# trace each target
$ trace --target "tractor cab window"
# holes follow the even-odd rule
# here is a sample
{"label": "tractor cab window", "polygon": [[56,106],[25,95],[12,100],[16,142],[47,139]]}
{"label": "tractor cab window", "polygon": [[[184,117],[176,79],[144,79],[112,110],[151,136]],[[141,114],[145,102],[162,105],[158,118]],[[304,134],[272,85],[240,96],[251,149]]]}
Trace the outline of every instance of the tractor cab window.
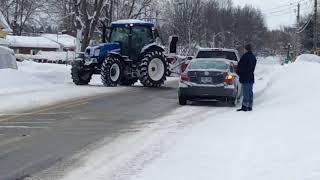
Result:
{"label": "tractor cab window", "polygon": [[129,36],[129,28],[125,27],[117,27],[113,28],[113,29],[111,33],[111,39],[110,37],[111,42],[128,42]]}
{"label": "tractor cab window", "polygon": [[135,42],[136,46],[141,47],[141,48],[145,45],[150,43],[154,40],[153,39],[152,29],[145,27],[133,27],[132,32],[132,41]]}
{"label": "tractor cab window", "polygon": [[118,42],[120,45],[121,49],[121,53],[125,55],[128,55],[129,53],[129,35],[130,29],[127,27],[114,27],[111,32],[110,41],[113,42]]}
{"label": "tractor cab window", "polygon": [[136,26],[132,28],[132,51],[131,56],[132,54],[133,58],[138,58],[133,56],[139,56],[141,50],[144,46],[153,42],[154,41],[152,29],[149,27],[144,27]]}

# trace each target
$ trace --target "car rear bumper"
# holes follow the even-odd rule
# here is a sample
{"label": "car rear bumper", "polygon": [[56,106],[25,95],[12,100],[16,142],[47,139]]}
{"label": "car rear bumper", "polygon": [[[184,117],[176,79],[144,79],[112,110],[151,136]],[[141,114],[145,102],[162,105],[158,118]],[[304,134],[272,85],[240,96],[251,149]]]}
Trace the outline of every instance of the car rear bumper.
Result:
{"label": "car rear bumper", "polygon": [[224,100],[228,98],[234,98],[237,96],[237,92],[235,87],[230,85],[231,86],[212,87],[201,86],[179,87],[178,91],[179,95],[188,99],[209,99]]}

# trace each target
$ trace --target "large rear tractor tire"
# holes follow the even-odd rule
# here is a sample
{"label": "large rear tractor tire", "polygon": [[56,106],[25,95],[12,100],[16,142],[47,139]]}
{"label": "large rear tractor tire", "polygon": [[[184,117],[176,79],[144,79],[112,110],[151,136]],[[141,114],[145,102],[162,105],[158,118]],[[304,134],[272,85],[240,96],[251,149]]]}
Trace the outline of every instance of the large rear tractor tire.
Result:
{"label": "large rear tractor tire", "polygon": [[140,65],[140,77],[139,79],[142,84],[146,87],[159,87],[164,84],[167,75],[169,70],[169,65],[165,57],[161,51],[154,50],[154,51],[147,52],[144,56]]}
{"label": "large rear tractor tire", "polygon": [[111,87],[115,87],[119,84],[122,74],[122,70],[120,61],[118,58],[110,56],[108,56],[105,60],[102,65],[101,72],[101,78],[104,85],[104,86]]}
{"label": "large rear tractor tire", "polygon": [[79,85],[88,85],[92,77],[93,73],[92,71],[85,70],[83,69],[83,65],[81,61],[74,61],[72,64],[71,73],[72,79],[74,83],[74,84]]}

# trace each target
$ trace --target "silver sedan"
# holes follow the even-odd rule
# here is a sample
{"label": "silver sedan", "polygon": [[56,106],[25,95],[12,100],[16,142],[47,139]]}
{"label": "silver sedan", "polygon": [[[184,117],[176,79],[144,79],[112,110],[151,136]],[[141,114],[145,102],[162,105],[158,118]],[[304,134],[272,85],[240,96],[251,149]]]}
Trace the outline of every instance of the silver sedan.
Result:
{"label": "silver sedan", "polygon": [[239,100],[240,96],[241,86],[239,82],[239,78],[235,71],[234,64],[226,59],[217,58],[215,59],[212,58],[208,59],[195,59],[190,62],[185,71],[180,78],[178,93],[179,97],[179,105],[186,105],[188,100],[190,101],[201,100],[212,100],[225,101],[229,103],[233,106],[235,106]]}

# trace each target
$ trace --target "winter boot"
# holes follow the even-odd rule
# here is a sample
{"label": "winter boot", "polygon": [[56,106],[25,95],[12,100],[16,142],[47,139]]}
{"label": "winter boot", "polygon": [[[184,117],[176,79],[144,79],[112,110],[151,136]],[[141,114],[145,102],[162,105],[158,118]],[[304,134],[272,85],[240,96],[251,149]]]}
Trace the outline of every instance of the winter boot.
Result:
{"label": "winter boot", "polygon": [[241,109],[236,110],[239,111],[237,112],[244,111],[244,112],[248,111],[248,107],[244,106],[242,106]]}
{"label": "winter boot", "polygon": [[252,107],[248,107],[247,109],[248,111],[252,111]]}

